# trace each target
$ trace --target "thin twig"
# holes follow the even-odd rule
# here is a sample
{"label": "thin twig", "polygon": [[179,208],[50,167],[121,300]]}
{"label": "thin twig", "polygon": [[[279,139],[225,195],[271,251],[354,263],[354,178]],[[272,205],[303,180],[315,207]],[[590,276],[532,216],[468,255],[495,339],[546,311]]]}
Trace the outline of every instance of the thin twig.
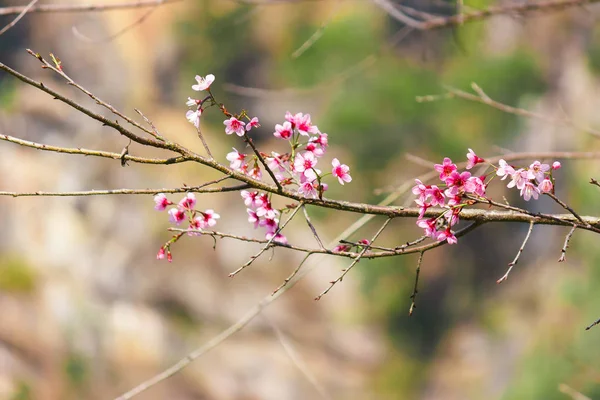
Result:
{"label": "thin twig", "polygon": [[268,318],[263,315],[273,330],[284,350],[292,362],[307,380],[315,389],[323,399],[330,400],[332,398],[318,381],[315,376],[310,370],[303,360],[301,359],[291,343],[276,325]]}
{"label": "thin twig", "polygon": [[27,12],[31,10],[32,7],[36,4],[38,0],[31,0],[30,2],[11,22],[7,24],[4,28],[0,29],[0,35],[4,34],[7,31],[16,25],[19,21],[19,20],[23,18]]}
{"label": "thin twig", "polygon": [[590,178],[590,182],[589,183],[597,186],[600,187],[600,183],[596,180],[592,178]]}
{"label": "thin twig", "polygon": [[517,263],[521,254],[522,253],[531,234],[533,230],[535,224],[534,222],[530,222],[529,226],[528,231],[524,240],[515,257],[512,262],[508,264],[509,267],[507,271],[504,276],[497,280],[498,284],[503,282],[503,281],[507,280],[508,276],[512,269]]}
{"label": "thin twig", "polygon": [[311,221],[306,208],[303,204],[302,206],[303,212],[307,223],[320,248],[323,249],[325,248],[314,226]]}
{"label": "thin twig", "polygon": [[597,325],[600,324],[600,319],[597,320],[590,325],[586,327],[586,330],[588,330]]}
{"label": "thin twig", "polygon": [[572,236],[577,228],[578,227],[575,223],[565,238],[564,244],[561,250],[561,255],[558,261],[559,262],[564,262],[566,258],[566,253],[567,249]]}
{"label": "thin twig", "polygon": [[144,120],[151,128],[152,132],[154,132],[150,134],[156,138],[156,139],[161,141],[165,141],[165,139],[160,133],[151,120],[142,113],[143,112],[136,108],[134,108],[134,111],[140,115]]}
{"label": "thin twig", "polygon": [[316,41],[320,39],[324,32],[326,28],[332,20],[337,13],[339,6],[339,0],[338,0],[333,9],[330,13],[328,17],[314,33],[297,49],[291,55],[293,59],[300,57],[303,53],[313,46]]}
{"label": "thin twig", "polygon": [[267,242],[263,248],[256,254],[250,257],[250,259],[246,263],[236,270],[229,274],[229,277],[234,277],[240,272],[249,266],[269,248],[274,241],[277,236],[293,218],[303,205],[303,203],[299,203],[295,208],[291,214],[285,222],[278,228],[276,232],[274,232],[272,237]]}
{"label": "thin twig", "polygon": [[[140,0],[140,1],[116,3],[112,4],[45,4],[32,7],[28,13],[70,12],[99,12],[137,8],[153,7],[169,3],[177,2],[182,0]],[[0,16],[4,15],[19,14],[27,7],[25,6],[11,6],[9,7],[0,7]]]}
{"label": "thin twig", "polygon": [[[327,288],[316,297],[315,300],[319,300],[331,290],[337,283],[342,281],[346,274],[359,262],[362,257],[367,251],[369,249],[369,245],[363,245],[362,249],[358,255],[352,262],[348,267],[343,270],[341,275],[333,281],[330,282],[330,286]],[[371,239],[370,243],[374,243],[379,236],[384,230],[390,222],[391,222],[392,218],[388,218],[381,227]]]}
{"label": "thin twig", "polygon": [[559,199],[553,194],[549,192],[545,192],[544,194],[551,198],[562,207],[568,211],[574,216],[582,223],[587,225],[587,223],[583,220],[581,216],[579,216],[577,212],[576,212],[569,206],[565,203]]}
{"label": "thin twig", "polygon": [[142,157],[132,156],[128,154],[123,155],[119,153],[110,152],[98,150],[93,150],[81,148],[69,148],[44,144],[25,140],[8,135],[0,134],[0,140],[2,140],[23,146],[45,151],[73,154],[78,155],[91,156],[131,161],[133,162],[147,164],[172,164],[191,161],[189,158],[182,156],[165,159],[146,158]]}
{"label": "thin twig", "polygon": [[93,39],[88,37],[84,35],[74,26],[72,28],[72,32],[78,37],[84,41],[88,43],[96,44],[109,42],[121,36],[137,26],[142,24],[158,7],[158,5],[156,5],[148,10],[141,16],[133,22],[113,34],[101,39]]}
{"label": "thin twig", "polygon": [[420,274],[420,270],[424,254],[424,252],[420,252],[418,260],[416,270],[414,286],[413,291],[410,297],[412,301],[409,310],[409,316],[413,316],[413,312],[416,307],[416,298],[418,291],[418,283]]}

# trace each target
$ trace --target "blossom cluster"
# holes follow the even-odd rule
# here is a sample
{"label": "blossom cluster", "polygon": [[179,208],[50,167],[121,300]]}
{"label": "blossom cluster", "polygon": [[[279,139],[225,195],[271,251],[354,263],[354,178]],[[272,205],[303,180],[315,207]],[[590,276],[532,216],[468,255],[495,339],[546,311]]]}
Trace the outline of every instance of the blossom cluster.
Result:
{"label": "blossom cluster", "polygon": [[[427,185],[417,179],[412,191],[417,197],[414,202],[420,207],[419,217],[416,223],[420,228],[424,229],[425,235],[440,241],[447,241],[449,245],[457,243],[457,239],[452,229],[460,220],[460,211],[466,206],[472,204],[472,200],[477,198],[486,199],[486,189],[488,185],[495,176],[499,176],[502,181],[509,177],[508,188],[516,187],[525,201],[539,198],[540,193],[553,193],[554,187],[552,172],[562,167],[558,161],[554,162],[551,166],[535,160],[529,167],[516,169],[503,159],[499,160],[499,166],[488,164],[494,171],[478,176],[473,175],[468,171],[459,172],[456,164],[449,158],[444,158],[442,164],[435,164],[434,168],[439,174],[439,179],[443,182],[438,185]],[[487,161],[476,155],[473,150],[469,148],[466,169],[470,170],[477,165]],[[425,219],[425,214],[428,209],[437,206],[448,210],[434,218]]]}
{"label": "blossom cluster", "polygon": [[280,211],[274,208],[267,194],[254,191],[241,191],[241,195],[247,208],[248,220],[249,223],[253,224],[254,228],[263,227],[267,230],[265,236],[267,240],[272,240],[280,243],[287,244],[287,238],[279,232],[279,221]]}
{"label": "blossom cluster", "polygon": [[[273,151],[269,154],[261,153],[256,150],[249,154],[242,153],[236,149],[226,155],[231,169],[260,181],[264,176],[262,168],[265,164],[270,175],[275,178],[279,187],[292,187],[299,196],[310,198],[320,198],[329,187],[322,179],[331,174],[342,185],[352,181],[348,166],[335,158],[331,162],[331,172],[324,173],[316,167],[319,159],[325,155],[328,145],[328,135],[322,132],[313,124],[310,114],[286,112],[284,122],[275,125],[273,135],[289,144],[289,151],[282,154]],[[209,74],[204,77],[197,75],[192,90],[208,93],[203,99],[188,98],[186,105],[191,108],[186,114],[187,120],[199,129],[201,116],[206,108],[217,105],[227,118],[223,121],[226,135],[235,134],[250,143],[248,132],[261,126],[257,117],[251,117],[244,111],[237,115],[229,113],[222,104],[218,104],[209,88],[215,80],[215,75]],[[279,216],[285,210],[274,208],[269,194],[242,190],[241,194],[247,208],[248,220],[255,228],[262,227],[266,230],[265,239],[287,244],[287,238],[279,232]],[[212,209],[201,212],[194,209],[196,198],[189,192],[184,199],[168,211],[171,222],[178,225],[185,221],[189,223],[189,235],[200,234],[198,231],[214,225],[219,217]],[[163,193],[155,196],[156,210],[165,210],[171,203]],[[169,246],[173,242],[169,242],[159,250],[158,258],[170,257]],[[173,243],[181,236],[174,236]]]}
{"label": "blossom cluster", "polygon": [[[215,226],[220,215],[210,208],[204,211],[195,210],[195,206],[197,201],[193,193],[187,193],[176,205],[168,210],[169,221],[178,226],[185,222],[189,223],[187,232],[189,236],[201,235],[200,230]],[[160,211],[166,210],[170,206],[175,204],[169,200],[164,193],[160,193],[154,196],[155,210]],[[168,260],[171,261],[171,254],[169,248],[170,243],[160,248],[157,259],[163,259],[166,253]]]}

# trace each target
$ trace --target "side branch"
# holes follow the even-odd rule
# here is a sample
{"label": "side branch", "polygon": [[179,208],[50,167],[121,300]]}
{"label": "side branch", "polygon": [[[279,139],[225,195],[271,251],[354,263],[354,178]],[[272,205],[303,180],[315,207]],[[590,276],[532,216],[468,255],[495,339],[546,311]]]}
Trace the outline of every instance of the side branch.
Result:
{"label": "side branch", "polygon": [[[38,5],[30,8],[27,12],[30,13],[67,12],[99,12],[137,8],[142,8],[159,6],[164,4],[176,2],[181,0],[138,0],[140,1],[126,2],[112,4],[52,4]],[[27,7],[25,6],[13,6],[9,7],[4,7],[0,8],[0,16],[4,15],[19,14]]]}

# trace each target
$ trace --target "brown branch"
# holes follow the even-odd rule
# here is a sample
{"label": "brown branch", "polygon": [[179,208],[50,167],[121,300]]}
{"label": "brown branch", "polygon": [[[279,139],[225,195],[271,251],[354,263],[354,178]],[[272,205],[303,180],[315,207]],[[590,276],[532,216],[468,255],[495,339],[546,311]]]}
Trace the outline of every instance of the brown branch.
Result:
{"label": "brown branch", "polygon": [[321,249],[325,248],[314,226],[311,221],[306,208],[303,204],[302,207],[303,211],[305,218],[305,219],[309,227]]}
{"label": "brown branch", "polygon": [[570,241],[577,227],[578,226],[574,224],[572,228],[566,236],[565,239],[564,244],[561,250],[561,255],[558,261],[559,262],[564,262],[566,258],[566,252]]}
{"label": "brown branch", "polygon": [[518,262],[519,258],[522,253],[531,234],[535,225],[534,222],[531,222],[524,240],[515,257],[512,262],[508,264],[509,267],[506,273],[499,279],[497,281],[498,284],[503,282],[503,281],[507,280],[509,274],[513,268]]}
{"label": "brown branch", "polygon": [[[27,12],[32,13],[66,12],[99,12],[137,8],[153,7],[169,3],[177,2],[182,0],[140,0],[140,1],[109,4],[47,4],[34,6]],[[0,16],[5,15],[18,14],[22,13],[27,6],[12,6],[0,8]]]}
{"label": "brown branch", "polygon": [[0,140],[2,140],[23,146],[45,151],[99,157],[131,161],[133,162],[147,164],[172,164],[190,161],[192,160],[183,156],[164,159],[147,158],[134,156],[127,154],[116,153],[98,150],[93,150],[81,148],[69,148],[44,144],[25,140],[8,135],[0,134]]}
{"label": "brown branch", "polygon": [[483,104],[499,110],[506,113],[524,117],[538,119],[553,124],[570,126],[600,138],[600,131],[591,128],[581,127],[575,124],[572,120],[565,118],[556,118],[537,113],[521,108],[510,106],[491,99],[476,83],[472,83],[471,87],[478,94],[476,95],[452,87],[444,86],[448,93],[440,95],[429,95],[416,97],[416,102],[429,102],[446,99],[459,98]]}
{"label": "brown branch", "polygon": [[27,12],[31,10],[32,7],[36,4],[38,0],[31,0],[29,4],[23,8],[23,9],[18,15],[18,16],[14,18],[11,22],[7,24],[4,28],[0,29],[0,35],[4,34],[7,31],[16,25],[19,21],[19,20],[23,18]]}
{"label": "brown branch", "polygon": [[412,316],[413,314],[414,309],[416,309],[416,298],[418,291],[418,284],[420,272],[421,267],[424,254],[424,252],[421,252],[418,259],[417,264],[415,278],[414,286],[412,294],[410,297],[412,301],[409,310],[409,316]]}

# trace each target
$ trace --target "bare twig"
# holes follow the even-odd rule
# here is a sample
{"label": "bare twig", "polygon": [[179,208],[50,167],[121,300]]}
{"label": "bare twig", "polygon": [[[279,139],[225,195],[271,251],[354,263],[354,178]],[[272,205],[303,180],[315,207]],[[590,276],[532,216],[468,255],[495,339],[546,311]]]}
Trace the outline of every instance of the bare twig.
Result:
{"label": "bare twig", "polygon": [[323,244],[314,226],[311,221],[306,208],[303,204],[302,207],[303,211],[305,218],[305,219],[318,244],[321,249],[325,249],[324,248]]}
{"label": "bare twig", "polygon": [[31,10],[32,7],[36,4],[38,0],[31,0],[30,2],[13,20],[0,30],[0,35],[4,34],[7,31],[16,25],[19,21],[19,20],[23,18],[27,12]]}
{"label": "bare twig", "polygon": [[530,222],[528,230],[524,240],[515,257],[512,262],[508,264],[509,267],[507,271],[504,276],[497,280],[497,283],[501,283],[507,279],[509,274],[514,266],[516,265],[518,261],[520,256],[523,251],[530,236],[533,230],[534,226],[534,222]]}
{"label": "bare twig", "polygon": [[[331,290],[337,283],[342,281],[346,274],[359,262],[362,257],[367,251],[369,249],[369,245],[363,245],[362,249],[358,255],[352,262],[348,267],[343,270],[341,275],[333,281],[330,282],[330,286],[318,295],[314,300],[319,300]],[[370,243],[374,243],[379,236],[385,229],[390,222],[391,222],[392,218],[388,218],[381,227],[372,238]]]}
{"label": "bare twig", "polygon": [[439,100],[455,98],[456,97],[471,101],[477,102],[497,109],[503,112],[524,117],[538,119],[550,123],[558,125],[569,126],[595,136],[600,137],[600,131],[586,127],[581,127],[574,123],[571,119],[565,118],[559,118],[551,117],[524,109],[507,105],[491,99],[476,83],[470,84],[476,95],[452,87],[444,86],[448,93],[440,95],[417,96],[416,102],[430,102]]}
{"label": "bare twig", "polygon": [[418,284],[421,266],[424,254],[424,252],[421,252],[418,259],[417,264],[415,276],[415,281],[413,291],[410,297],[412,301],[409,310],[409,316],[412,316],[413,312],[416,307],[416,298],[418,291]]}
{"label": "bare twig", "polygon": [[328,400],[332,398],[318,381],[314,375],[303,360],[301,359],[291,343],[288,339],[274,323],[263,315],[263,316],[270,325],[284,350],[292,362],[298,369],[311,385],[312,385],[322,398]]}
{"label": "bare twig", "polygon": [[69,148],[44,144],[25,140],[8,135],[0,134],[0,140],[2,140],[20,145],[26,147],[34,148],[39,150],[78,155],[92,156],[115,159],[122,159],[138,163],[149,164],[172,164],[190,161],[190,159],[183,156],[176,157],[165,159],[146,158],[142,157],[132,156],[128,154],[123,155],[119,153],[110,152],[98,150],[94,150],[79,148]]}
{"label": "bare twig", "polygon": [[575,223],[565,238],[564,244],[561,250],[561,255],[558,261],[559,262],[564,262],[566,258],[566,253],[567,249],[572,236],[577,228],[577,224],[576,226]]}
{"label": "bare twig", "polygon": [[[28,13],[70,12],[99,12],[137,8],[153,7],[169,3],[177,2],[182,0],[139,0],[139,1],[108,4],[48,4],[33,6]],[[0,7],[0,16],[4,15],[19,14],[28,6],[12,6],[8,7]]]}
{"label": "bare twig", "polygon": [[165,141],[165,139],[160,133],[151,120],[144,115],[139,109],[135,108],[134,107],[135,112],[137,112],[151,128],[152,132],[154,132],[150,134],[156,138],[156,139],[161,141]]}
{"label": "bare twig", "polygon": [[600,187],[600,183],[596,180],[592,178],[590,178],[590,182],[589,183],[597,186]]}
{"label": "bare twig", "polygon": [[586,327],[586,330],[588,330],[597,325],[600,324],[600,319],[597,320],[590,325]]}
{"label": "bare twig", "polygon": [[148,10],[132,23],[126,26],[113,34],[101,39],[93,39],[88,37],[84,35],[74,26],[72,27],[72,31],[74,34],[85,42],[94,44],[101,43],[109,42],[116,39],[129,31],[137,26],[142,24],[158,7],[158,5],[156,5]]}
{"label": "bare twig", "polygon": [[588,224],[582,219],[583,218],[577,214],[572,208],[565,203],[559,199],[553,194],[548,192],[543,193],[551,198],[562,207],[566,210],[568,211],[579,220],[579,221],[584,224]]}
{"label": "bare twig", "polygon": [[316,41],[320,39],[328,25],[337,13],[339,6],[339,0],[338,0],[333,9],[330,13],[328,17],[314,33],[297,49],[291,55],[294,59],[299,57],[306,51],[313,46]]}

